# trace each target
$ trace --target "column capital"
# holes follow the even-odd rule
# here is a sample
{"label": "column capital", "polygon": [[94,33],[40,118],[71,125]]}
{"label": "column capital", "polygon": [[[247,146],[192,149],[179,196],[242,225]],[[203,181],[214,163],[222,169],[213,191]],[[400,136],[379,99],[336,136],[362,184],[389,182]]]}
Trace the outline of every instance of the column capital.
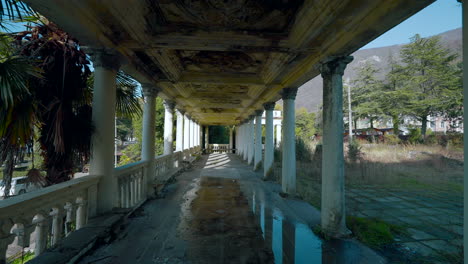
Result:
{"label": "column capital", "polygon": [[322,62],[320,66],[320,70],[322,77],[325,77],[329,75],[336,74],[343,75],[346,67],[354,58],[353,56],[343,56],[341,57],[331,57]]}
{"label": "column capital", "polygon": [[274,108],[276,103],[274,102],[271,102],[263,104],[264,109],[268,111],[274,110]]}
{"label": "column capital", "polygon": [[157,97],[158,93],[162,90],[152,85],[154,84],[148,83],[143,83],[141,84],[142,88],[142,92],[145,97]]}
{"label": "column capital", "polygon": [[253,115],[249,115],[248,120],[250,122],[254,120],[256,116],[257,115],[251,114]]}
{"label": "column capital", "polygon": [[96,67],[101,67],[109,70],[118,71],[121,65],[121,60],[122,56],[117,52],[114,50],[106,48],[101,48],[85,47],[84,49],[88,55],[90,55],[91,59],[93,63],[93,67],[98,68]]}
{"label": "column capital", "polygon": [[256,110],[255,112],[255,116],[261,116],[262,115],[264,110]]}
{"label": "column capital", "polygon": [[164,99],[163,104],[166,110],[168,110],[172,112],[173,111],[174,111],[175,106],[175,102],[171,100],[165,100]]}
{"label": "column capital", "polygon": [[281,93],[283,101],[285,99],[290,99],[295,100],[297,94],[298,88],[284,88]]}
{"label": "column capital", "polygon": [[176,109],[175,109],[177,114],[184,115],[185,114],[185,110],[178,108]]}

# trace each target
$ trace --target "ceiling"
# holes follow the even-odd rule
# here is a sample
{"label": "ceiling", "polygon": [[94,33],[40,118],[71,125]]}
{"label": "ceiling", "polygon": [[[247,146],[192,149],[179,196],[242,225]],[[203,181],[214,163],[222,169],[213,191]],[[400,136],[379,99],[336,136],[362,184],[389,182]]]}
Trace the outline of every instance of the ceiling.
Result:
{"label": "ceiling", "polygon": [[430,0],[259,0],[156,0],[24,0],[33,8],[74,36],[85,46],[112,48],[122,54],[125,61],[122,69],[143,83],[152,83],[162,89],[161,97],[176,101],[177,107],[184,110],[193,118],[202,124],[215,125],[230,125],[240,123],[266,102],[278,101],[282,88],[297,87],[319,74],[317,65],[329,56],[341,56],[350,54],[434,1]]}

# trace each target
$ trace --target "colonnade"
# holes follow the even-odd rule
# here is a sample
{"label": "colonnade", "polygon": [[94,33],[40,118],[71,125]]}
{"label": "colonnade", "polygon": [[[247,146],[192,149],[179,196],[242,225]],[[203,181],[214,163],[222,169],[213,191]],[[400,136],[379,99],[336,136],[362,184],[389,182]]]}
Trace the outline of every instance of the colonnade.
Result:
{"label": "colonnade", "polygon": [[[323,80],[323,143],[322,176],[321,222],[322,228],[325,232],[334,237],[345,237],[349,232],[346,226],[345,218],[344,189],[344,161],[343,138],[343,117],[342,106],[343,102],[342,91],[342,77],[347,64],[352,61],[351,55],[341,57],[332,57],[322,62],[320,69]],[[237,154],[257,171],[263,166],[263,179],[269,178],[273,174],[274,142],[273,110],[276,103],[272,102],[263,105],[263,109],[260,109],[236,126],[236,148]],[[295,121],[295,100],[297,92],[296,86],[282,89],[281,95],[283,102],[283,117],[282,126],[276,127],[276,134],[277,140],[276,147],[280,148],[282,153],[281,164],[281,183],[283,192],[292,196],[296,195],[296,148]],[[265,110],[265,150],[262,149],[262,129],[261,117]]]}
{"label": "colonnade", "polygon": [[[114,168],[114,137],[108,135],[114,135],[115,124],[116,76],[120,66],[120,55],[110,50],[101,48],[99,49],[89,49],[88,53],[91,55],[95,72],[93,102],[93,112],[92,119],[95,126],[92,142],[90,174],[102,176],[98,188],[97,207],[98,213],[108,212],[117,206],[115,196],[117,189],[117,181],[113,174]],[[177,115],[176,128],[176,152],[200,146],[200,124],[181,109],[176,109],[176,103],[170,100],[164,100],[165,109],[164,128],[164,155],[173,154],[173,136],[174,126],[173,117],[175,110]],[[145,101],[144,102],[142,137],[142,144],[141,161],[150,161],[149,169],[145,171],[144,180],[150,184],[150,174],[154,172],[155,146],[155,123],[156,117],[155,100],[160,90],[152,84],[142,82],[142,89]]]}
{"label": "colonnade", "polygon": [[[323,62],[320,69],[324,80],[323,105],[323,147],[322,180],[322,226],[323,230],[337,237],[348,234],[345,221],[344,188],[344,163],[343,150],[342,75],[347,64],[351,61],[352,57],[346,56],[331,58]],[[114,133],[116,75],[120,65],[118,55],[108,50],[102,49],[97,49],[90,52],[94,61],[95,75],[93,106],[93,121],[95,125],[95,131],[93,138],[92,155],[90,173],[103,176],[99,185],[98,198],[98,212],[106,212],[115,207],[113,195],[117,188],[116,181],[113,176],[114,160],[114,138],[108,136]],[[263,169],[263,177],[267,178],[272,174],[273,168],[274,135],[273,116],[274,102],[269,102],[236,127],[236,145],[237,153],[257,171]],[[295,101],[297,90],[296,86],[283,89],[281,94],[284,108],[282,130],[280,126],[276,128],[277,136],[281,135],[281,145],[277,139],[277,146],[281,146],[282,152],[282,191],[290,195],[296,195],[295,116]],[[171,154],[173,150],[173,115],[176,110],[176,150],[180,151],[200,146],[201,126],[181,109],[176,109],[176,103],[167,99],[164,103],[165,109],[164,140],[164,155]],[[155,156],[154,146],[155,134],[155,99],[158,94],[159,90],[151,84],[142,84],[145,99],[143,123],[143,138],[141,159],[145,161],[154,160]],[[262,111],[266,111],[266,127],[265,148],[263,151],[262,134]],[[230,145],[233,144],[233,133],[231,133]],[[145,174],[145,180],[149,181],[150,177]],[[152,173],[151,169],[146,173]]]}

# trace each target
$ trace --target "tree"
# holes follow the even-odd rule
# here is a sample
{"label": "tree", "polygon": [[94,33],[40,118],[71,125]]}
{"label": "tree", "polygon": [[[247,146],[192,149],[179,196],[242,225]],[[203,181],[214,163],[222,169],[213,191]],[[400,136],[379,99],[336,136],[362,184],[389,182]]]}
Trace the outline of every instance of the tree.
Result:
{"label": "tree", "polygon": [[373,121],[378,118],[382,114],[380,105],[377,99],[381,90],[382,82],[376,78],[376,75],[379,71],[372,62],[366,61],[358,70],[356,78],[351,82],[352,88],[352,94],[351,99],[354,118],[366,118],[370,119],[370,127],[373,128]]}
{"label": "tree", "polygon": [[4,194],[4,198],[8,197],[11,186],[11,182],[14,166],[24,150],[33,143],[34,127],[30,125],[30,122],[36,120],[36,105],[32,103],[32,99],[28,89],[31,77],[41,78],[41,72],[39,68],[33,66],[31,61],[27,58],[18,55],[18,50],[10,45],[11,41],[9,37],[2,35],[2,41],[0,41],[0,164],[4,163],[3,180],[5,185]]}
{"label": "tree", "polygon": [[424,141],[427,128],[427,117],[430,115],[438,115],[446,112],[448,106],[452,106],[454,102],[454,95],[461,94],[460,76],[460,72],[454,62],[457,56],[446,48],[441,45],[439,37],[423,38],[417,34],[411,38],[411,42],[403,47],[400,53],[401,59],[404,64],[402,70],[404,74],[398,75],[403,78],[406,91],[410,96],[407,108],[408,112],[415,117],[422,123],[421,134]]}
{"label": "tree", "polygon": [[296,136],[300,138],[306,142],[310,142],[314,137],[315,132],[316,134],[315,123],[315,113],[309,113],[306,108],[302,107],[296,111],[296,123],[295,130]]}
{"label": "tree", "polygon": [[394,133],[398,136],[399,130],[399,126],[401,117],[407,113],[408,106],[408,102],[410,97],[410,93],[404,88],[404,70],[402,66],[398,63],[394,57],[390,53],[389,59],[389,63],[390,71],[385,77],[380,95],[378,97],[378,101],[382,111],[386,115],[391,117],[393,126]]}

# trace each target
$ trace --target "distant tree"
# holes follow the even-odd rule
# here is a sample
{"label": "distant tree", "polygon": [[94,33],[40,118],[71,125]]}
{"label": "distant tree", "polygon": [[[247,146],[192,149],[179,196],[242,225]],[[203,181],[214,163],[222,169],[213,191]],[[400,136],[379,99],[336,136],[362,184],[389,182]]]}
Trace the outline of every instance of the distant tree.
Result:
{"label": "distant tree", "polygon": [[410,97],[406,110],[415,117],[422,123],[421,134],[424,141],[427,128],[427,119],[429,115],[438,115],[446,113],[448,110],[461,102],[461,92],[460,71],[455,62],[457,55],[441,45],[439,37],[423,38],[418,34],[411,38],[411,42],[403,47],[400,54],[403,63],[402,74],[397,74],[405,83],[405,88],[407,93]]}
{"label": "distant tree", "polygon": [[308,142],[314,138],[314,134],[316,133],[315,124],[315,113],[309,113],[306,108],[302,107],[296,111],[296,124],[295,128],[296,136],[300,138],[306,142]]}
{"label": "distant tree", "polygon": [[404,87],[405,84],[404,79],[404,70],[401,64],[397,62],[392,54],[390,54],[389,59],[389,66],[390,70],[383,81],[382,90],[378,95],[377,100],[381,108],[381,111],[392,119],[393,129],[395,134],[398,135],[399,127],[400,122],[403,115],[408,114],[408,103],[410,98],[410,94]]}
{"label": "distant tree", "polygon": [[372,62],[366,61],[358,70],[356,78],[351,81],[352,91],[351,99],[354,118],[368,118],[370,121],[370,127],[373,128],[373,121],[382,115],[382,110],[378,100],[379,94],[382,89],[382,84],[381,80],[377,79],[376,75],[379,71]]}

